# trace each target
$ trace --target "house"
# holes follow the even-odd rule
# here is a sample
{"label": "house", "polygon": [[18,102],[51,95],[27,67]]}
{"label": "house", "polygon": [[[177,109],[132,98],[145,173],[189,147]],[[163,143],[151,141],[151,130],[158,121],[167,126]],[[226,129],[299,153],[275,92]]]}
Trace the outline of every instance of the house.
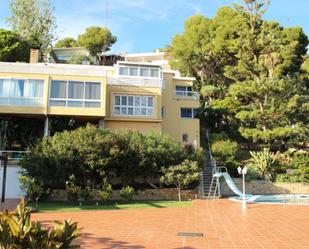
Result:
{"label": "house", "polygon": [[[200,135],[199,120],[196,116],[199,105],[199,95],[193,91],[192,85],[195,78],[182,77],[178,71],[171,70],[163,53],[145,53],[143,54],[126,54],[125,60],[121,60],[112,66],[84,65],[61,64],[53,63],[48,64],[36,63],[36,58],[31,58],[31,63],[14,63],[0,62],[0,117],[10,115],[33,117],[44,120],[45,126],[44,130],[45,136],[49,136],[49,119],[53,117],[70,117],[95,122],[101,127],[109,129],[133,129],[146,133],[152,131],[169,134],[176,141],[193,144],[197,148],[200,144]],[[36,53],[30,53],[35,57]]]}

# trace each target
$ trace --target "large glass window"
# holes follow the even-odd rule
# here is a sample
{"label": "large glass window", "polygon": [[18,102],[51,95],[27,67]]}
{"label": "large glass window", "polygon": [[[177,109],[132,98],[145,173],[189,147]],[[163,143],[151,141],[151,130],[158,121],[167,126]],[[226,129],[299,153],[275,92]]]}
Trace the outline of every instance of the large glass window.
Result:
{"label": "large glass window", "polygon": [[114,98],[114,114],[118,115],[131,116],[146,116],[150,117],[153,116],[154,111],[153,102],[153,96],[123,95],[115,95]]}
{"label": "large glass window", "polygon": [[181,118],[196,118],[198,113],[198,109],[194,108],[181,108]]}
{"label": "large glass window", "polygon": [[0,79],[0,104],[3,105],[36,106],[44,105],[43,104],[44,84],[44,80],[24,79]]}
{"label": "large glass window", "polygon": [[188,96],[193,96],[194,92],[192,91],[192,87],[190,86],[176,86],[176,93],[175,91],[176,96],[185,96],[190,97]]}
{"label": "large glass window", "polygon": [[68,81],[51,81],[51,87],[50,100],[49,102],[51,106],[77,107],[93,108],[97,108],[101,107],[101,84],[97,82]]}
{"label": "large glass window", "polygon": [[142,65],[143,66],[131,65],[125,66],[119,66],[119,75],[122,76],[138,77],[155,78],[160,78],[160,71],[158,67],[149,67]]}

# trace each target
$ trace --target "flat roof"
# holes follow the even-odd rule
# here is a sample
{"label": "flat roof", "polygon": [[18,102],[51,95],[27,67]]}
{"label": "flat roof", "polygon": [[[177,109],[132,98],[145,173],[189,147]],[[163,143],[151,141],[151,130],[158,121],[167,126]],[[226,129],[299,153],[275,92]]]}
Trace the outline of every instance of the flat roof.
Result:
{"label": "flat roof", "polygon": [[90,76],[105,77],[107,72],[103,66],[87,65],[65,64],[41,63],[34,64],[26,63],[20,63],[0,62],[0,72],[5,73],[15,73],[38,74],[60,75],[64,75]]}

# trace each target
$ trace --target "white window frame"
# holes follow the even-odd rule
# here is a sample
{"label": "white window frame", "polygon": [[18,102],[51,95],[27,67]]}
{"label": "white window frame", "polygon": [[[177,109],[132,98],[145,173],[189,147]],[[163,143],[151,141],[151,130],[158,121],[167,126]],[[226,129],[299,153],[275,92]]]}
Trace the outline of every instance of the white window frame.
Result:
{"label": "white window frame", "polygon": [[[23,78],[5,77],[0,77],[1,80],[10,80],[10,88],[11,86],[12,80],[24,80],[25,82],[25,83],[31,80],[35,80],[42,81],[43,83],[43,93],[42,97],[32,97],[16,96],[12,96],[10,95],[11,87],[9,91],[9,96],[0,96],[0,99],[8,99],[8,101],[7,105],[19,106],[44,106],[43,99],[44,101],[44,96],[46,84],[46,80],[45,79],[27,78]],[[30,105],[24,104],[25,105],[15,104],[10,101],[10,99],[16,99],[25,100],[25,102],[28,100],[37,100],[39,104],[38,105],[28,104]],[[7,104],[0,104],[0,106],[6,105]]]}
{"label": "white window frame", "polygon": [[[97,109],[102,107],[102,82],[98,81],[90,81],[70,80],[58,80],[54,79],[50,81],[49,98],[49,106],[54,107],[76,108],[88,108],[86,109],[92,108]],[[53,81],[61,81],[66,82],[66,98],[51,98],[51,94],[52,84]],[[69,88],[69,82],[82,82],[83,84],[83,99],[74,99],[68,98]],[[85,99],[86,85],[86,83],[95,83],[100,85],[100,99]],[[65,102],[65,105],[61,106],[53,105],[50,103],[53,101],[58,101]],[[82,102],[82,106],[68,106],[68,102]],[[99,103],[99,106],[97,107],[91,107],[85,106],[85,103],[91,103],[91,102],[95,103]]]}
{"label": "white window frame", "polygon": [[[194,111],[195,109],[198,110],[198,108],[185,107],[181,107],[180,110],[180,117],[184,119],[197,119],[194,114]],[[182,117],[182,113],[181,110],[183,109],[191,109],[191,117]]]}
{"label": "white window frame", "polygon": [[[114,94],[113,97],[113,114],[114,116],[131,117],[140,117],[147,118],[154,117],[155,113],[154,103],[155,99],[155,96],[151,95],[144,95],[118,94]],[[142,107],[142,103],[141,98],[146,96],[147,100],[147,105]],[[126,105],[122,105],[122,97],[126,97],[127,99]],[[135,97],[139,97],[139,106],[135,106]],[[129,105],[129,100],[128,102],[129,97],[133,97],[133,106]],[[143,108],[147,109],[146,110],[146,114],[144,115],[141,114],[141,109]],[[133,113],[132,115],[128,114],[129,107],[133,109]],[[120,97],[120,103],[116,105],[116,97]],[[122,114],[121,112],[122,108],[126,108],[126,114]],[[152,98],[152,106],[149,106],[149,98]],[[135,114],[138,107],[140,111],[140,115]],[[116,108],[119,108],[119,113],[116,113]],[[151,112],[148,111],[151,110]]]}
{"label": "white window frame", "polygon": [[[118,72],[117,72],[119,77],[137,78],[150,79],[161,79],[162,77],[162,71],[160,67],[149,66],[141,65],[133,65],[135,64],[129,65],[123,64],[119,64],[118,67]],[[135,76],[130,75],[130,68],[137,68],[138,72],[138,74],[139,75]],[[120,74],[120,68],[128,68],[128,75],[126,75]],[[142,69],[147,69],[148,71],[149,76],[141,76],[140,71]],[[155,69],[158,70],[158,77],[152,77],[151,74],[151,69]]]}
{"label": "white window frame", "polygon": [[[178,97],[191,97],[195,95],[196,94],[193,90],[193,88],[192,90],[193,86],[181,85],[176,85],[175,88],[175,95]],[[179,90],[177,90],[177,87],[183,87],[187,89],[185,91]],[[191,88],[191,91],[188,90],[188,88]]]}

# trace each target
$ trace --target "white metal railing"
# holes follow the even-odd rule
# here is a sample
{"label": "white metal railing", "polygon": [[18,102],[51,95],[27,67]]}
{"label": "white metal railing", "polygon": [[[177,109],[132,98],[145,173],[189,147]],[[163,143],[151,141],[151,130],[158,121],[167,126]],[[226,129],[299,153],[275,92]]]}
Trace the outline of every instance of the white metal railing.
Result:
{"label": "white metal railing", "polygon": [[41,97],[6,97],[0,96],[0,105],[4,105],[21,106],[43,106],[43,98]]}
{"label": "white metal railing", "polygon": [[130,77],[132,78],[127,77],[117,76],[108,76],[108,81],[107,81],[109,85],[115,85],[134,86],[153,87],[157,87],[162,88],[162,86],[163,80],[160,78],[142,78],[134,77],[136,78]]}
{"label": "white metal railing", "polygon": [[[0,150],[0,155],[4,154],[2,153],[7,153],[8,157],[9,165],[14,166],[14,165],[18,165],[19,161],[22,159],[23,155],[24,154],[28,152],[29,151],[20,151],[4,150]],[[1,161],[0,163],[1,165]]]}
{"label": "white metal railing", "polygon": [[174,91],[175,95],[175,96],[179,97],[190,98],[199,99],[200,96],[198,92],[190,91],[186,91],[176,90]]}
{"label": "white metal railing", "polygon": [[[101,108],[101,102],[100,100],[86,99],[76,99],[58,98],[50,98],[49,101],[49,106],[61,107],[78,108]],[[98,106],[91,106],[91,107],[84,105],[89,103],[90,105],[91,103],[96,104],[98,104]],[[52,103],[54,102],[61,102],[65,104],[63,105],[57,105]],[[70,104],[70,102],[80,103],[80,105],[75,105],[77,106],[72,105],[68,105]]]}

